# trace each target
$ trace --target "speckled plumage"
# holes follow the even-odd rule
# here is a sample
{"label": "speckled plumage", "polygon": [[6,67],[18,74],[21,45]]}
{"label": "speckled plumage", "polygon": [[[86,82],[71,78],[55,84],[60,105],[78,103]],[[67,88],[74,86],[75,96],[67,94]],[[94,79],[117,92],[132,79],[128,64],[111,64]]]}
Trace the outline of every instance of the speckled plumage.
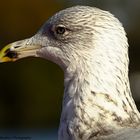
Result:
{"label": "speckled plumage", "polygon": [[62,44],[62,48],[65,53],[68,64],[64,65],[59,64],[64,69],[65,75],[65,91],[63,103],[63,107],[59,131],[59,140],[81,140],[98,139],[102,136],[106,136],[116,132],[118,130],[131,127],[135,127],[139,124],[140,118],[139,112],[137,110],[134,102],[132,98],[131,93],[129,86],[128,73],[128,45],[127,40],[124,29],[121,24],[113,15],[108,12],[96,8],[88,7],[78,6],[61,11],[51,18],[51,23],[64,24],[64,25],[76,30],[73,34],[67,36],[66,43]]}
{"label": "speckled plumage", "polygon": [[[16,49],[19,58],[31,55],[44,58],[52,61],[59,65],[63,69],[65,77],[64,82],[65,86],[61,117],[58,138],[60,140],[133,140],[140,140],[139,128],[140,120],[140,115],[133,100],[130,89],[128,75],[128,66],[129,62],[128,55],[128,44],[126,34],[122,25],[113,15],[106,11],[100,10],[100,9],[87,6],[76,6],[74,7],[68,8],[57,13],[46,22],[36,35],[29,39],[19,42],[13,43],[11,49],[14,50],[18,46],[24,46]],[[64,34],[57,34],[55,29],[59,26],[66,28]],[[34,45],[39,46],[43,46],[36,51],[31,52],[30,47]],[[25,46],[29,47],[29,51],[24,51]]]}

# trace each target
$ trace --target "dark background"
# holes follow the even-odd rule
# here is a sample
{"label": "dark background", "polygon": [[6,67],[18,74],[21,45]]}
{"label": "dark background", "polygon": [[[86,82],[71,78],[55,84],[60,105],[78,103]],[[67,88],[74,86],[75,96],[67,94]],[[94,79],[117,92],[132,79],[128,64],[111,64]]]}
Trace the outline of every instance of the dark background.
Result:
{"label": "dark background", "polygon": [[[61,69],[56,65],[48,61],[42,59],[36,58],[26,58],[13,63],[4,63],[0,64],[0,129],[16,129],[14,128],[23,129],[49,129],[58,128],[60,115],[61,111],[61,104],[63,93],[63,73]],[[139,39],[140,35],[140,0],[37,0],[39,1],[33,0],[2,0],[0,3],[0,48],[11,42],[30,37],[35,34],[40,27],[48,18],[58,11],[67,7],[75,5],[88,5],[98,7],[102,9],[107,10],[114,14],[123,24],[128,36],[130,47],[129,46],[130,62],[130,77],[132,90],[138,105],[140,96],[139,94],[140,88],[140,43]]]}

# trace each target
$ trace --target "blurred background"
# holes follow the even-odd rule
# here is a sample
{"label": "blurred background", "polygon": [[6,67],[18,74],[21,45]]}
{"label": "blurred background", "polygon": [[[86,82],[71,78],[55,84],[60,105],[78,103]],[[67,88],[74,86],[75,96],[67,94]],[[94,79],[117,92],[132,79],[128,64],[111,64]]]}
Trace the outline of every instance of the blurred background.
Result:
{"label": "blurred background", "polygon": [[[41,59],[31,58],[27,58],[18,61],[14,63],[4,63],[0,64],[0,136],[7,136],[20,135],[29,136],[33,139],[44,140],[57,140],[57,131],[59,124],[60,115],[61,111],[61,105],[63,94],[63,73],[61,69],[56,65],[48,61]],[[33,0],[11,0],[13,1],[5,0],[0,2],[0,49],[7,44],[14,41],[22,39],[27,38],[35,34],[43,23],[51,16],[58,11],[65,8],[75,5],[88,5],[98,7],[102,9],[107,10],[114,14],[123,24],[127,33],[127,36],[129,40],[130,48],[129,46],[130,64],[130,79],[133,95],[137,104],[138,108],[140,108],[140,63],[140,43],[139,39],[140,35],[140,0],[133,0],[93,0],[41,0],[37,1]]]}

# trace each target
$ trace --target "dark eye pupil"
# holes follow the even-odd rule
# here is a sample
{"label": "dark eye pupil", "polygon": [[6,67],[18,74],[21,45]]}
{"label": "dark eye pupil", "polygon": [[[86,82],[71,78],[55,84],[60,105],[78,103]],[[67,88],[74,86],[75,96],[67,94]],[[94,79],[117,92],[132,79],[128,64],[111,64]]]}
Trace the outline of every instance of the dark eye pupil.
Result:
{"label": "dark eye pupil", "polygon": [[65,32],[65,28],[63,27],[57,27],[56,32],[58,34],[64,34]]}

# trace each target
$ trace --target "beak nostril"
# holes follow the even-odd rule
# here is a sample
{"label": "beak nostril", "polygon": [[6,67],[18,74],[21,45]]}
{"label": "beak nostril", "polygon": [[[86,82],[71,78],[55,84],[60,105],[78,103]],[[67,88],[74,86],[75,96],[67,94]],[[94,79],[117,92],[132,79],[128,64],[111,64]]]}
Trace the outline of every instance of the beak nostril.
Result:
{"label": "beak nostril", "polygon": [[19,48],[21,46],[16,45],[18,46],[14,46],[14,48]]}

